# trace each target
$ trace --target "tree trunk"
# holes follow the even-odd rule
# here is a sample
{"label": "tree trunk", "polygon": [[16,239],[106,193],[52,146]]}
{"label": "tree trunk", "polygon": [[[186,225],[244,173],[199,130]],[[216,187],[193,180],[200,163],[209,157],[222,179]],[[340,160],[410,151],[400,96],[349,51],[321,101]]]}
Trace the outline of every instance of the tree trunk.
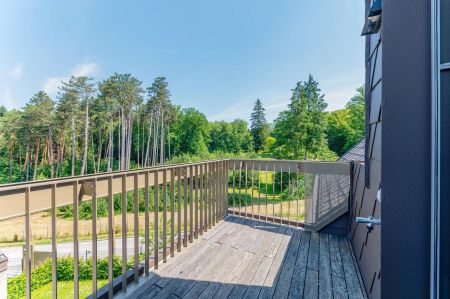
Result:
{"label": "tree trunk", "polygon": [[24,167],[26,170],[26,181],[29,181],[29,158],[30,160],[29,153],[29,145],[27,142],[26,151],[25,163]]}
{"label": "tree trunk", "polygon": [[40,144],[40,140],[41,139],[37,138],[36,143],[36,150],[34,160],[34,166],[33,181],[36,180],[37,176],[38,160],[39,156]]}
{"label": "tree trunk", "polygon": [[168,134],[168,155],[169,165],[171,162],[171,144],[170,129],[170,125],[169,123],[167,128],[168,130],[167,136]]}
{"label": "tree trunk", "polygon": [[129,170],[130,166],[131,153],[132,145],[132,128],[133,122],[132,113],[132,109],[130,109],[128,120],[127,145],[127,158],[126,169]]}
{"label": "tree trunk", "polygon": [[150,118],[150,122],[148,128],[148,134],[147,145],[145,162],[145,166],[148,166],[149,164],[149,160],[150,144],[151,134],[153,118],[153,112],[151,112]]}
{"label": "tree trunk", "polygon": [[140,167],[140,131],[139,116],[139,112],[137,112],[137,144],[137,151],[136,149],[137,157],[137,163],[139,169]]}
{"label": "tree trunk", "polygon": [[72,116],[71,131],[71,165],[71,175],[74,176],[75,174],[75,118],[76,117]]}
{"label": "tree trunk", "polygon": [[87,170],[87,165],[88,145],[89,121],[89,102],[87,98],[86,100],[85,119],[85,123],[84,142],[84,146],[83,157],[82,166],[80,171],[80,175],[84,175]]}
{"label": "tree trunk", "polygon": [[13,163],[12,165],[13,157],[14,143],[11,143],[9,149],[9,165],[8,182],[11,183],[12,181],[12,173]]}
{"label": "tree trunk", "polygon": [[121,169],[119,170],[124,170],[125,168],[125,161],[126,163],[125,156],[126,155],[125,148],[125,140],[126,124],[125,113],[123,110],[123,108],[121,108],[121,121],[122,125],[121,147]]}
{"label": "tree trunk", "polygon": [[48,153],[50,170],[51,178],[54,178],[54,164],[53,145],[53,130],[51,126],[50,126],[48,130]]}
{"label": "tree trunk", "polygon": [[161,130],[160,143],[160,165],[163,165],[164,163],[164,153],[165,155],[164,146],[164,134],[165,130],[164,125],[164,112],[162,109],[161,114],[161,127],[160,132]]}
{"label": "tree trunk", "polygon": [[[97,173],[97,168],[95,154],[94,140],[93,137],[94,134],[91,134],[91,144],[92,154],[92,158],[94,173]],[[87,171],[86,172],[87,174]]]}
{"label": "tree trunk", "polygon": [[101,158],[102,148],[102,129],[99,129],[98,144],[98,149],[97,154],[98,152],[97,163],[97,168],[96,173],[99,173],[100,171]]}

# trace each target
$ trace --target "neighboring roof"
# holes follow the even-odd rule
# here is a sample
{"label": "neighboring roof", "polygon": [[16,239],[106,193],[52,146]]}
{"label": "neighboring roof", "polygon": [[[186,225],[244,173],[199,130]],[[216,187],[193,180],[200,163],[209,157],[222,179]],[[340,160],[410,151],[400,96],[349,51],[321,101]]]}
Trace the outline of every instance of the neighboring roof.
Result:
{"label": "neighboring roof", "polygon": [[337,160],[339,161],[364,161],[365,151],[365,139],[362,139],[360,142],[355,145],[345,153]]}

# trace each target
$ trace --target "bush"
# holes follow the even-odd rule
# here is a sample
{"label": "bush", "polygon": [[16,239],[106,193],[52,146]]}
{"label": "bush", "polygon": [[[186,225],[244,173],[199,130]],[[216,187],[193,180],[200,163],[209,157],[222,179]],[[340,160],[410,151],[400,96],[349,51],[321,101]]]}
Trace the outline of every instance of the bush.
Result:
{"label": "bush", "polygon": [[[31,289],[34,290],[39,288],[52,281],[52,262],[50,258],[43,263],[32,270],[31,277]],[[74,258],[69,256],[67,257],[62,257],[57,259],[57,281],[73,281],[74,277]],[[16,277],[9,278],[7,282],[8,294],[8,298],[20,298],[25,296],[26,286],[26,279],[25,272]],[[92,259],[79,259],[79,280],[92,280]],[[97,260],[97,279],[108,279],[108,258],[102,258]],[[118,256],[114,256],[113,261],[113,277],[116,277],[120,275],[122,270],[121,260]],[[133,268],[133,260],[132,258],[126,262],[128,269]]]}

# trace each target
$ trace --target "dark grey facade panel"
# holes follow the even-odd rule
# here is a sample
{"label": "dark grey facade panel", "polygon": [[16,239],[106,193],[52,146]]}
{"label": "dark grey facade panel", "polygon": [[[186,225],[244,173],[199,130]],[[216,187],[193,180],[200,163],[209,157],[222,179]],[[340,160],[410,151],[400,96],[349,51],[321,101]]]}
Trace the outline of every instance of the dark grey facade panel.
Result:
{"label": "dark grey facade panel", "polygon": [[450,297],[450,252],[448,251],[450,248],[450,215],[448,215],[448,211],[450,211],[450,188],[449,184],[450,180],[450,70],[441,73],[441,137],[441,163],[440,167],[441,173],[441,186],[440,195],[441,199],[440,204],[440,227],[441,231],[440,238],[440,246],[441,250],[440,261],[440,270],[441,274],[440,283],[441,294],[445,294]]}
{"label": "dark grey facade panel", "polygon": [[380,240],[381,226],[375,227],[373,231],[369,233],[365,224],[357,224],[354,220],[357,216],[365,217],[372,216],[377,218],[380,217],[381,207],[381,203],[377,201],[376,197],[380,178],[380,161],[372,161],[371,166],[371,188],[366,188],[364,184],[364,173],[365,169],[363,164],[357,164],[354,170],[355,188],[353,207],[351,207],[352,215],[352,220],[349,237],[351,241],[367,294],[371,298],[380,298],[380,284],[381,280],[380,269]]}
{"label": "dark grey facade panel", "polygon": [[382,205],[381,216],[382,222],[381,245],[381,290],[383,298],[425,298],[429,297],[430,249],[430,211],[431,119],[431,13],[430,9],[431,1],[425,0],[398,0],[383,2],[383,57],[382,64],[383,92],[381,149]]}
{"label": "dark grey facade panel", "polygon": [[441,59],[441,63],[449,63],[450,61],[450,12],[450,1],[446,0],[441,0],[441,15],[440,19],[441,23],[440,27],[441,33],[440,47],[441,55],[440,53]]}
{"label": "dark grey facade panel", "polygon": [[372,91],[371,96],[372,98],[370,106],[370,110],[369,123],[372,124],[376,122],[380,121],[381,104],[382,100],[382,88],[381,84],[378,84]]}
{"label": "dark grey facade panel", "polygon": [[374,126],[373,131],[374,136],[372,140],[371,151],[370,157],[374,160],[381,161],[381,141],[382,127],[381,122],[376,123],[371,125]]}
{"label": "dark grey facade panel", "polygon": [[382,75],[381,71],[382,51],[382,47],[379,47],[376,52],[377,59],[371,59],[371,68],[373,80],[372,87],[372,89],[374,85],[381,80],[381,75]]}

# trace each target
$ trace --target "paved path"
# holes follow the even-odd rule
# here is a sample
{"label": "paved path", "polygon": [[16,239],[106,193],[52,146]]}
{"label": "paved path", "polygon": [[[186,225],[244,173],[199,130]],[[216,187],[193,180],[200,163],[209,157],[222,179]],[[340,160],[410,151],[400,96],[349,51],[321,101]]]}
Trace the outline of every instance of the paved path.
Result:
{"label": "paved path", "polygon": [[[0,248],[8,258],[8,265],[7,276],[11,277],[19,275],[22,271],[22,266],[21,266],[23,254],[22,247],[7,247],[3,248]],[[73,255],[73,243],[61,243],[57,245],[57,252],[60,257]],[[81,241],[79,244],[79,253],[80,257],[91,256],[92,245],[92,241]],[[98,240],[98,257],[100,258],[108,256],[108,240]],[[133,256],[134,250],[134,238],[127,238],[127,256],[129,257]],[[51,244],[46,245],[34,245],[34,251],[51,252]],[[122,241],[119,237],[115,239],[116,251],[116,255],[122,257]],[[141,244],[140,252],[144,250]]]}

